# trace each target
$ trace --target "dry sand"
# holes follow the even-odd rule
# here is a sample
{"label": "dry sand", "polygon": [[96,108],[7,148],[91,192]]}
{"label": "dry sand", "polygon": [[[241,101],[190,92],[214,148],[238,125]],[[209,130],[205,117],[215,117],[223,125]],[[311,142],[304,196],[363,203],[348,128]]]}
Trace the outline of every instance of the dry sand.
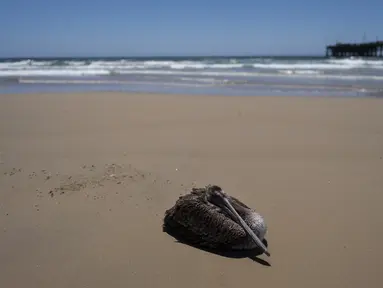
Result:
{"label": "dry sand", "polygon": [[[89,93],[85,94],[0,95],[0,287],[72,287],[183,287],[238,287],[242,285],[258,287],[383,287],[382,273],[383,261],[383,99],[361,99],[278,97],[218,97],[122,94],[118,93]],[[202,186],[209,183],[217,184],[263,214],[269,226],[268,239],[271,258],[263,255],[259,257],[270,264],[245,258],[227,258],[178,243],[162,231],[162,218],[165,210],[173,205],[180,194],[193,186]]]}

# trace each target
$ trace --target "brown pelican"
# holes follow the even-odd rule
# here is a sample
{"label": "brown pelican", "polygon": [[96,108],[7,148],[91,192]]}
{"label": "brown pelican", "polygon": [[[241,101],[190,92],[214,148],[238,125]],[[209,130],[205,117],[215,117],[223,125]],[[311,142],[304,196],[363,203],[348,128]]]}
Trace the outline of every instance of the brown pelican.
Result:
{"label": "brown pelican", "polygon": [[172,208],[166,210],[163,225],[164,230],[170,230],[175,231],[187,241],[200,246],[212,249],[223,249],[238,250],[259,249],[268,256],[270,255],[267,249],[267,240],[264,238],[267,231],[267,227],[263,217],[234,197],[227,195],[219,186],[213,185],[209,185],[203,188],[193,188],[190,193],[180,197]]}

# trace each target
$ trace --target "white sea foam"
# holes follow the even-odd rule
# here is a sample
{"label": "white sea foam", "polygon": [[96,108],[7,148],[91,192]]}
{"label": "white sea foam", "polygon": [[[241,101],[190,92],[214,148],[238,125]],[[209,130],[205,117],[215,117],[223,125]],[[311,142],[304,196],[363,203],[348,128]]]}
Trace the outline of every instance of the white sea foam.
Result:
{"label": "white sea foam", "polygon": [[[74,79],[20,79],[18,83],[31,84],[81,84],[90,85],[88,84],[111,85],[115,84],[124,85],[143,85],[141,84],[158,86],[160,84],[157,82],[147,82],[127,80],[110,80],[112,79],[104,80]],[[290,89],[305,89],[308,91],[320,93],[320,90],[326,89],[330,89],[334,91],[356,91],[362,93],[375,93],[379,90],[373,89],[369,89],[351,86],[338,86],[334,85],[326,86],[320,86],[300,84],[295,84],[291,83],[289,84],[275,83],[271,84],[263,83],[246,83],[246,85],[254,87],[274,87],[272,91],[277,92],[283,92],[283,90],[275,89],[275,88]],[[235,84],[230,82],[222,81],[218,83],[215,81],[208,83],[196,84],[198,83],[186,83],[170,81],[164,81],[166,82],[161,82],[161,86],[168,86],[201,87],[212,87],[218,84]],[[205,80],[200,82],[206,82]]]}
{"label": "white sea foam", "polygon": [[14,77],[37,76],[85,76],[110,75],[112,71],[104,70],[71,70],[64,69],[60,70],[29,70],[11,71],[13,70],[7,71],[0,71],[0,77]]}
{"label": "white sea foam", "polygon": [[[286,73],[275,74],[271,73],[243,72],[219,72],[203,71],[199,72],[185,71],[174,71],[152,70],[132,70],[120,71],[98,70],[41,70],[37,71],[0,71],[0,77],[36,77],[40,76],[53,77],[61,76],[63,77],[70,76],[68,77],[77,76],[101,76],[117,74],[124,75],[155,75],[159,76],[163,75],[176,75],[208,77],[245,77],[249,78],[256,77],[286,77]],[[329,75],[313,73],[309,73],[305,72],[297,72],[288,74],[288,77],[310,78],[327,79],[356,80],[370,80],[383,81],[383,76],[359,75]]]}
{"label": "white sea foam", "polygon": [[169,75],[210,76],[246,77],[267,76],[302,77],[354,79],[364,79],[381,80],[383,76],[383,60],[355,59],[316,59],[312,60],[292,59],[264,59],[260,58],[236,59],[183,60],[182,61],[170,60],[131,60],[127,59],[117,60],[91,60],[87,61],[83,60],[51,60],[47,61],[29,60],[24,60],[13,62],[0,62],[0,77],[52,76],[98,76],[123,74]]}
{"label": "white sea foam", "polygon": [[304,74],[311,75],[316,75],[323,74],[323,72],[322,71],[314,70],[278,70],[279,73],[284,74],[290,75],[297,74],[306,75]]}

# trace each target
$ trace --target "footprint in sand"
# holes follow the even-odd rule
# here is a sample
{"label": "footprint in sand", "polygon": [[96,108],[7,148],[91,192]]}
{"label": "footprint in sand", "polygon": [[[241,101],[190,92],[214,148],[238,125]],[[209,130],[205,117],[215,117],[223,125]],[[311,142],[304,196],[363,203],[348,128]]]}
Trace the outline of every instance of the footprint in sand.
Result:
{"label": "footprint in sand", "polygon": [[8,176],[12,176],[18,173],[21,173],[22,172],[22,168],[13,168],[8,172],[4,172],[4,175]]}

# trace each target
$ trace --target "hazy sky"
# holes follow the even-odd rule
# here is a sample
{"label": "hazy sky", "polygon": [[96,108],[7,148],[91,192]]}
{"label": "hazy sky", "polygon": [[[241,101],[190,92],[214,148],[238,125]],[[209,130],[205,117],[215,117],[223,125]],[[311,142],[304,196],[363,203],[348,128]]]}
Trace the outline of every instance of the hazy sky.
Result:
{"label": "hazy sky", "polygon": [[158,55],[202,55],[243,54],[264,55],[323,54],[325,45],[337,41],[362,41],[366,32],[366,40],[375,41],[377,36],[383,40],[383,0],[366,0],[362,1],[348,0],[277,0],[271,1],[239,0],[235,1],[217,0],[140,0],[134,1],[122,0],[0,0],[0,57],[37,56],[135,56]]}

